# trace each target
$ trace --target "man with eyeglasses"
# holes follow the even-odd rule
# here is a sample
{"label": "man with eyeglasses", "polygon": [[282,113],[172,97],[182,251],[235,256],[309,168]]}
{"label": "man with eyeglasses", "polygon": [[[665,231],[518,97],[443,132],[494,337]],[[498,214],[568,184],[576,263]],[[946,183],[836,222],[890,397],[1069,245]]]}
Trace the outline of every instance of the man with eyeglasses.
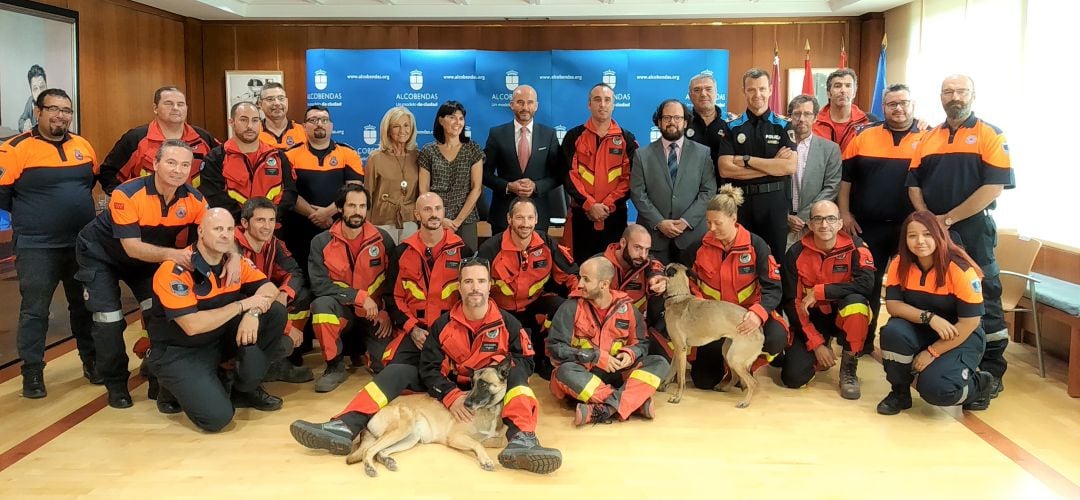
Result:
{"label": "man with eyeglasses", "polygon": [[304,126],[307,145],[289,150],[287,156],[293,170],[298,196],[293,210],[285,213],[282,222],[286,244],[303,270],[307,273],[311,239],[331,226],[339,212],[334,203],[342,186],[347,183],[363,184],[364,170],[360,157],[352,147],[332,139],[333,127],[329,110],[322,105],[313,105],[306,110]]}
{"label": "man with eyeglasses", "polygon": [[188,181],[194,187],[198,188],[201,183],[200,175],[202,162],[209,151],[219,144],[210,132],[187,123],[188,104],[182,91],[174,86],[164,86],[155,91],[153,100],[155,119],[148,124],[131,129],[120,138],[101,163],[101,180],[102,188],[108,196],[121,183],[134,178],[149,176],[154,172],[154,162],[157,151],[164,141],[172,139],[181,140],[189,145],[194,155]]}
{"label": "man with eyeglasses", "polygon": [[773,113],[769,108],[771,89],[769,72],[753,67],[743,75],[743,90],[747,105],[746,113],[729,123],[732,132],[721,144],[719,161],[720,175],[742,190],[746,200],[738,209],[737,220],[749,231],[765,240],[776,262],[782,261],[788,231],[787,218],[791,211],[790,188],[791,176],[795,171],[797,160],[794,132],[790,130],[788,120]]}
{"label": "man with eyeglasses", "polygon": [[790,323],[793,343],[786,351],[780,378],[788,388],[801,388],[814,378],[815,372],[829,370],[836,362],[831,341],[834,337],[842,347],[839,378],[840,395],[845,399],[859,399],[861,395],[860,383],[857,374],[858,359],[865,346],[869,316],[868,297],[873,287],[874,263],[870,251],[858,237],[841,231],[843,223],[837,206],[831,201],[825,200],[812,204],[809,221],[810,232],[787,251],[781,273],[783,284],[783,307]]}
{"label": "man with eyeglasses", "polygon": [[829,102],[820,111],[814,123],[814,133],[839,145],[842,151],[862,127],[878,122],[880,118],[874,115],[863,112],[854,102],[857,89],[857,77],[855,72],[849,68],[841,68],[828,75],[826,84]]}
{"label": "man with eyeglasses", "polygon": [[677,99],[667,99],[659,105],[653,115],[653,122],[661,131],[661,138],[635,152],[631,173],[631,197],[638,212],[637,223],[648,229],[651,235],[651,254],[663,264],[681,261],[681,252],[701,239],[705,233],[705,205],[716,191],[714,170],[710,165],[710,156],[707,148],[693,141],[686,140],[684,133],[692,116],[687,106]]}
{"label": "man with eyeglasses", "polygon": [[230,121],[233,137],[210,151],[203,164],[202,183],[200,190],[204,193],[210,206],[224,208],[232,214],[236,224],[240,224],[241,209],[249,199],[260,197],[268,199],[277,206],[279,217],[291,210],[295,204],[297,196],[293,172],[285,152],[259,140],[261,125],[258,108],[250,102],[242,101],[233,105],[230,111]]}
{"label": "man with eyeglasses", "polygon": [[717,187],[723,183],[719,173],[718,164],[720,145],[731,133],[720,107],[716,105],[716,80],[711,72],[703,72],[691,78],[688,91],[689,98],[693,106],[693,116],[685,133],[688,139],[708,147],[710,151],[710,167],[715,177],[714,182]]}
{"label": "man with eyeglasses", "polygon": [[[492,297],[500,308],[515,315],[530,333],[534,345],[543,346],[551,320],[569,292],[577,288],[578,268],[567,249],[557,243],[546,233],[536,231],[537,213],[535,203],[531,198],[519,197],[511,202],[507,216],[509,229],[494,235],[480,246],[476,255],[492,262],[491,276],[494,289]],[[552,366],[543,348],[537,350],[535,357],[535,371],[545,380],[550,378]],[[596,237],[586,233],[585,237]]]}
{"label": "man with eyeglasses", "polygon": [[259,140],[271,146],[281,150],[290,150],[304,144],[306,140],[306,132],[302,125],[288,118],[288,99],[284,86],[277,82],[268,82],[262,88],[259,95],[258,105],[264,117],[262,124],[262,130],[259,134]]}
{"label": "man with eyeglasses", "polygon": [[997,239],[997,226],[990,212],[996,207],[996,199],[1004,189],[1014,189],[1015,181],[1006,137],[1000,129],[975,116],[971,109],[975,99],[975,84],[969,76],[956,74],[945,78],[941,86],[941,102],[946,114],[946,122],[926,133],[914,154],[906,183],[914,210],[930,210],[950,232],[959,235],[962,245],[983,272],[982,289],[985,311],[981,321],[986,337],[986,348],[979,368],[992,374],[995,379],[995,386],[989,397],[966,404],[965,409],[978,410],[987,409],[990,400],[1003,390],[1002,378],[1008,366],[1003,356],[1009,339],[1001,302],[1002,288],[994,252]]}
{"label": "man with eyeglasses", "polygon": [[63,283],[69,311],[69,326],[82,360],[84,376],[93,383],[101,384],[102,380],[96,368],[95,348],[91,333],[91,315],[86,308],[81,285],[75,278],[78,267],[75,254],[75,243],[79,230],[94,218],[95,210],[92,192],[99,166],[92,146],[83,137],[67,132],[73,117],[72,101],[64,90],[47,88],[37,94],[33,110],[36,126],[0,145],[0,209],[11,211],[15,240],[15,262],[21,299],[16,340],[19,356],[22,360],[23,397],[37,399],[47,395],[43,377],[45,343],[53,294],[58,284]]}
{"label": "man with eyeglasses", "polygon": [[901,224],[913,210],[905,185],[912,156],[925,131],[914,117],[914,107],[909,88],[901,83],[888,86],[883,96],[884,121],[864,128],[849,144],[843,154],[842,176],[837,200],[845,232],[860,236],[870,249],[876,266],[874,287],[869,296],[872,315],[867,335],[867,351],[871,351],[881,304],[881,288],[889,259],[896,254],[900,240]]}
{"label": "man with eyeglasses", "polygon": [[816,97],[809,95],[798,95],[788,104],[788,114],[795,137],[797,158],[796,169],[791,181],[791,213],[787,216],[788,226],[787,249],[801,238],[806,232],[806,222],[810,216],[810,208],[814,203],[824,200],[835,201],[841,177],[841,151],[836,144],[813,134],[814,117],[818,114],[818,103]]}

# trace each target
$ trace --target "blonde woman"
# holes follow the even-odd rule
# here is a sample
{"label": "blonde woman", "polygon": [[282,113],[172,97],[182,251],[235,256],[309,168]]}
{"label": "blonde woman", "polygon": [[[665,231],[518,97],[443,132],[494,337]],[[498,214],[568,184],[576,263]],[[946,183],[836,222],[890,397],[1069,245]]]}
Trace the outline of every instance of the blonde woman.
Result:
{"label": "blonde woman", "polygon": [[368,159],[365,183],[372,193],[372,205],[368,219],[375,225],[389,233],[397,244],[417,231],[418,227],[413,215],[416,199],[419,193],[419,169],[417,158],[415,118],[409,110],[402,106],[395,106],[386,112],[380,123],[380,141],[378,150],[372,153]]}

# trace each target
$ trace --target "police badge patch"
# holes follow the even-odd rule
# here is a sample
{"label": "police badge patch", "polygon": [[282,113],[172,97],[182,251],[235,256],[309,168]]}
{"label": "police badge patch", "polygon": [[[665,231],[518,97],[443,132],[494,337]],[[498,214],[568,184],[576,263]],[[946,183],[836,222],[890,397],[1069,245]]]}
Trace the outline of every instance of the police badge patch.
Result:
{"label": "police badge patch", "polygon": [[750,262],[751,258],[750,254],[746,253],[742,254],[741,254],[739,258],[739,262],[744,264]]}
{"label": "police badge patch", "polygon": [[691,138],[695,135],[695,133],[694,129],[690,128],[688,128],[685,133],[686,137]]}

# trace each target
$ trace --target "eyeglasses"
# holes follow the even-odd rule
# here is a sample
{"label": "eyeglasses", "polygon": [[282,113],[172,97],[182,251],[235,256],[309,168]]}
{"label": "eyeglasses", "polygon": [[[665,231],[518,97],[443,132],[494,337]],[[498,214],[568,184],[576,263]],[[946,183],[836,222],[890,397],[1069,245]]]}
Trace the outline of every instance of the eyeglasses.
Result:
{"label": "eyeglasses", "polygon": [[950,97],[954,95],[958,97],[966,97],[972,93],[971,89],[962,88],[960,89],[946,89],[941,91],[942,96]]}
{"label": "eyeglasses", "polygon": [[54,106],[47,106],[39,109],[47,112],[56,114],[57,113],[68,116],[72,116],[75,111],[71,108],[62,108],[58,106],[52,105]]}
{"label": "eyeglasses", "polygon": [[794,119],[805,118],[814,118],[815,114],[811,112],[794,112],[789,115],[789,117]]}
{"label": "eyeglasses", "polygon": [[661,118],[661,122],[680,123],[684,121],[685,117],[681,115],[662,115]]}
{"label": "eyeglasses", "polygon": [[827,223],[831,225],[838,223],[840,219],[838,216],[832,215],[827,216],[814,216],[809,219],[809,223],[819,225],[823,223]]}
{"label": "eyeglasses", "polygon": [[283,95],[279,96],[275,96],[263,97],[261,100],[269,103],[274,102],[283,103],[287,101],[287,97]]}
{"label": "eyeglasses", "polygon": [[328,118],[309,118],[305,120],[306,123],[314,125],[323,125],[330,124],[331,120]]}
{"label": "eyeglasses", "polygon": [[911,104],[911,100],[899,100],[901,101],[896,101],[884,103],[884,107],[887,109],[893,110],[901,108],[907,108]]}

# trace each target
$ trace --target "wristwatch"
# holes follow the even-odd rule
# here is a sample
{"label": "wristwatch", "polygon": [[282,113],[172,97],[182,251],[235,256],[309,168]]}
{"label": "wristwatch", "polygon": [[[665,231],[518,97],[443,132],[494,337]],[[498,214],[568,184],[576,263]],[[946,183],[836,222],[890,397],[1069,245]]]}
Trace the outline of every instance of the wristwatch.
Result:
{"label": "wristwatch", "polygon": [[743,159],[744,164],[744,168],[750,168],[749,161],[750,163],[751,156],[749,155],[743,155],[742,159]]}
{"label": "wristwatch", "polygon": [[920,320],[922,324],[929,324],[929,323],[934,315],[934,313],[927,310],[925,310],[920,313]]}
{"label": "wristwatch", "polygon": [[257,318],[261,315],[260,311],[257,309],[250,309],[246,311],[246,314],[252,317]]}

